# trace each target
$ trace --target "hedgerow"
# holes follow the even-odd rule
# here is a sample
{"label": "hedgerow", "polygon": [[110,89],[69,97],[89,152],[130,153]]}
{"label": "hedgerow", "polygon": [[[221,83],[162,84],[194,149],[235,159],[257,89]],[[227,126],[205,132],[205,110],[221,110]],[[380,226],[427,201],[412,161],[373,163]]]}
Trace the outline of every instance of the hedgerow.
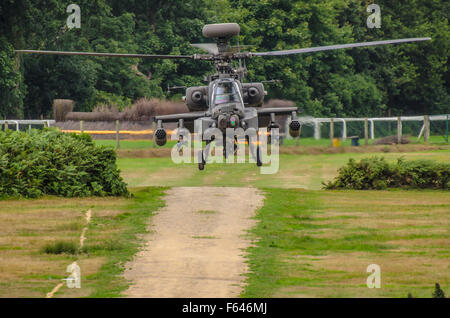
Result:
{"label": "hedgerow", "polygon": [[45,194],[69,197],[98,196],[125,196],[129,195],[126,185],[120,175],[116,163],[116,155],[113,149],[102,146],[96,146],[89,135],[79,135],[62,133],[55,129],[51,128],[42,130],[34,130],[30,132],[0,131],[0,197],[24,197],[35,198]]}
{"label": "hedgerow", "polygon": [[348,164],[338,169],[338,176],[333,180],[323,184],[325,189],[354,189],[358,190],[396,188],[419,188],[450,189],[450,164],[446,163],[440,163],[429,160],[420,160],[406,161],[401,158],[396,162],[391,164],[385,161],[383,157],[362,158],[358,163],[353,159],[349,159]]}

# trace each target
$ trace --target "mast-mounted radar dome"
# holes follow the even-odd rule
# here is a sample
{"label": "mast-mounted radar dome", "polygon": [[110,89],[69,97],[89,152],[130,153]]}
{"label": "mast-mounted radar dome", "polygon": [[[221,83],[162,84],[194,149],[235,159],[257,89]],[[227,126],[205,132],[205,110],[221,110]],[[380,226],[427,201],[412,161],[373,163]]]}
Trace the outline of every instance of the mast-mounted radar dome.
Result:
{"label": "mast-mounted radar dome", "polygon": [[226,38],[234,36],[239,34],[240,30],[240,26],[236,23],[223,23],[219,24],[209,24],[204,26],[202,30],[203,36],[207,38]]}

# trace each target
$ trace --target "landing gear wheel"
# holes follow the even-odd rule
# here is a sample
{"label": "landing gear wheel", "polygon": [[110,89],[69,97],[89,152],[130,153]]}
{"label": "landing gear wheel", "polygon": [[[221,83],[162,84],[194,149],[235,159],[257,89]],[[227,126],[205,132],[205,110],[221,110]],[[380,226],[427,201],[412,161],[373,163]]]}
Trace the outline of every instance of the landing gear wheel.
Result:
{"label": "landing gear wheel", "polygon": [[256,151],[257,163],[258,168],[259,167],[262,166],[262,162],[260,156],[260,148],[258,144]]}
{"label": "landing gear wheel", "polygon": [[198,161],[199,161],[198,165],[198,169],[200,170],[204,170],[205,165],[206,163],[203,156],[203,151],[200,150],[198,153]]}

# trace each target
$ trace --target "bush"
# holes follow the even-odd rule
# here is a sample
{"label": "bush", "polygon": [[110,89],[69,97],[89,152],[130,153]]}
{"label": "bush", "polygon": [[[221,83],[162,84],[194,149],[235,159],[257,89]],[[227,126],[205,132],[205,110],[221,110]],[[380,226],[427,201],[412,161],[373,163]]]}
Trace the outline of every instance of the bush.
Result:
{"label": "bush", "polygon": [[432,294],[432,298],[445,298],[445,294],[443,290],[441,289],[439,284],[437,282],[435,285],[435,289],[433,293]]}
{"label": "bush", "polygon": [[346,166],[341,167],[338,171],[338,175],[334,180],[327,183],[323,183],[325,189],[355,189],[359,190],[374,189],[399,188],[433,188],[450,189],[450,164],[444,163],[439,163],[428,160],[405,161],[400,158],[396,163],[392,164],[387,163],[383,157],[374,157],[370,158],[365,158],[358,162],[351,158]]}
{"label": "bush", "polygon": [[33,130],[29,133],[12,131],[0,131],[0,197],[27,197],[32,198],[47,194],[67,197],[90,196],[125,196],[129,194],[116,166],[116,155],[113,149],[102,146],[96,146],[89,135],[66,134],[52,128],[41,130]]}
{"label": "bush", "polygon": [[60,121],[64,121],[67,114],[67,113],[72,112],[74,104],[73,100],[63,99],[54,99],[53,104],[53,114],[55,121],[60,122]]}
{"label": "bush", "polygon": [[118,108],[105,105],[99,105],[91,112],[73,112],[67,113],[65,120],[70,120],[74,121],[78,120],[91,121],[111,121],[115,120],[130,121],[145,121],[150,120],[156,115],[183,113],[189,112],[187,106],[181,102],[174,102],[165,100],[141,98],[129,106],[124,108],[120,112]]}
{"label": "bush", "polygon": [[[394,136],[389,136],[382,138],[379,139],[375,141],[374,142],[375,145],[387,145],[398,144],[398,139],[397,135],[392,135]],[[400,143],[403,144],[407,144],[412,142],[407,138],[408,137],[403,136],[402,135]]]}
{"label": "bush", "polygon": [[49,243],[47,244],[43,247],[42,252],[48,254],[60,254],[64,253],[69,254],[75,254],[77,250],[76,244],[73,242],[59,241],[55,241],[57,242]]}

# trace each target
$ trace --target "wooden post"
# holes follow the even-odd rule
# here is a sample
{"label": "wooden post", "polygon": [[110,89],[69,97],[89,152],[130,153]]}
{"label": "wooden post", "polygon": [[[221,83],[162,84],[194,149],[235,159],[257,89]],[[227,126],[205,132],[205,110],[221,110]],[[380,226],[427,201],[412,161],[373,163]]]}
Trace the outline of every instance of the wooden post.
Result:
{"label": "wooden post", "polygon": [[330,118],[330,139],[331,147],[333,147],[334,131],[334,119],[332,118]]}
{"label": "wooden post", "polygon": [[364,121],[364,132],[365,144],[367,147],[368,143],[368,118],[365,118]]}
{"label": "wooden post", "polygon": [[152,130],[153,148],[156,148],[155,135],[156,126],[156,122],[154,120],[152,123]]}
{"label": "wooden post", "polygon": [[427,143],[429,142],[430,132],[430,122],[429,117],[430,116],[426,115],[424,117],[424,139],[425,143]]}
{"label": "wooden post", "polygon": [[[388,127],[389,135],[391,135],[392,128],[391,125],[391,121],[388,121]],[[391,117],[392,116],[391,111],[391,109],[388,109],[388,117]]]}
{"label": "wooden post", "polygon": [[84,132],[83,124],[83,120],[80,120],[80,133],[83,134]]}
{"label": "wooden post", "polygon": [[400,144],[402,143],[402,126],[401,117],[398,117],[397,120],[397,143]]}
{"label": "wooden post", "polygon": [[120,147],[120,140],[119,125],[119,120],[116,120],[116,149],[119,149]]}

